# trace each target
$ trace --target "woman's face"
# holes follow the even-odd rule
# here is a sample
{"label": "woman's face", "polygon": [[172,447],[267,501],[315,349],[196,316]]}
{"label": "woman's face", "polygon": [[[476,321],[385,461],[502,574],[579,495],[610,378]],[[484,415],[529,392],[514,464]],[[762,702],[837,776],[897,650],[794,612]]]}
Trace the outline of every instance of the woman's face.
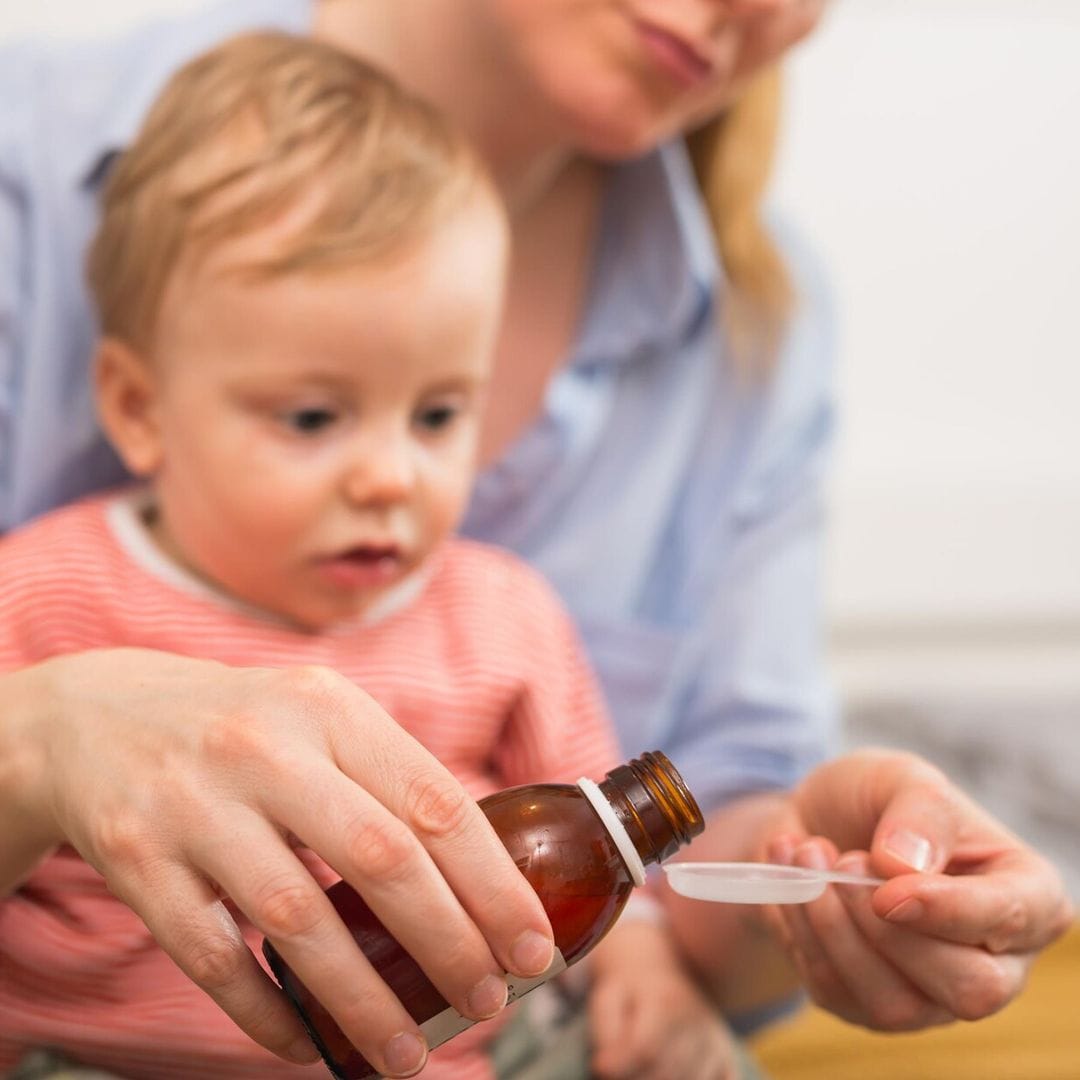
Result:
{"label": "woman's face", "polygon": [[473,0],[486,11],[499,50],[509,57],[516,73],[553,114],[563,136],[583,152],[614,159],[637,155],[719,113],[737,97],[749,78],[806,35],[817,24],[827,0]]}

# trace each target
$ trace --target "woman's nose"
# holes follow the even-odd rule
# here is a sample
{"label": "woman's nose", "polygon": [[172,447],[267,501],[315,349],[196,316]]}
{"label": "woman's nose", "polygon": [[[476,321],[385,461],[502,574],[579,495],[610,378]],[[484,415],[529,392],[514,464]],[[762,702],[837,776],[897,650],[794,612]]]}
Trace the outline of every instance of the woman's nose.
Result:
{"label": "woman's nose", "polygon": [[706,4],[715,10],[725,20],[751,18],[779,13],[802,4],[806,0],[705,0]]}

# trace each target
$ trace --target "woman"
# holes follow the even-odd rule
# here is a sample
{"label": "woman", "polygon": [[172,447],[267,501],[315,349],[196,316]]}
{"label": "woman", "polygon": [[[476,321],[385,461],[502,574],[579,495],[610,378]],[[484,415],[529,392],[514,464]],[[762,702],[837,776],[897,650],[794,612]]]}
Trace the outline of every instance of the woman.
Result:
{"label": "woman", "polygon": [[[1070,910],[1054,872],[921,761],[893,755],[850,755],[819,767],[831,727],[818,656],[817,484],[829,429],[827,331],[813,297],[794,309],[755,216],[768,151],[771,84],[754,79],[816,24],[824,0],[322,0],[235,0],[177,23],[53,60],[23,51],[0,64],[0,275],[1,529],[116,476],[82,394],[92,332],[79,272],[97,186],[171,68],[230,32],[270,25],[313,34],[378,63],[452,113],[484,153],[510,208],[515,256],[469,532],[516,548],[549,576],[578,616],[628,748],[666,748],[712,813],[698,856],[832,862],[839,850],[868,850],[875,871],[895,878],[869,898],[828,895],[803,910],[744,925],[739,910],[665,905],[672,933],[728,1010],[751,1012],[790,988],[786,970],[771,961],[787,951],[813,995],[839,1014],[873,1026],[905,1027],[992,1012],[1020,989],[1031,956],[1063,929]],[[417,884],[407,906],[357,852],[355,877],[378,914],[416,926],[417,956],[449,999],[467,1011],[468,989],[499,968],[528,974],[545,966],[551,946],[542,913],[451,778],[361,692],[328,674],[236,671],[150,653],[108,652],[60,660],[0,677],[0,879],[8,890],[57,842],[72,842],[147,921],[167,951],[255,1040],[282,1054],[307,1059],[298,1025],[217,912],[200,845],[229,845],[177,811],[173,820],[143,820],[167,745],[169,772],[207,781],[220,805],[240,803],[301,835],[304,821],[270,816],[254,793],[281,782],[274,755],[288,742],[311,768],[345,770],[358,789],[354,818],[405,820],[415,837],[403,864]],[[247,914],[294,954],[315,954],[328,929],[313,922],[309,883],[298,860],[291,880],[258,882],[262,905]],[[625,1046],[642,1072],[657,1050],[627,1037],[619,958],[599,954],[596,965],[598,1069],[620,1070]],[[341,1026],[365,1046],[389,1046],[401,1032],[402,1017],[358,955],[353,960],[359,1007]],[[216,769],[201,733],[220,714],[258,718],[263,756],[246,762],[245,781]],[[446,930],[430,915],[450,905],[487,940],[450,963],[441,949]],[[680,136],[698,127],[699,172],[722,195],[707,212]],[[328,732],[352,738],[369,752],[344,766],[327,755]],[[139,876],[123,856],[134,835],[140,858],[169,872]],[[709,218],[719,231],[721,263],[707,238]],[[406,1076],[421,1063],[397,1059],[391,1073]]]}

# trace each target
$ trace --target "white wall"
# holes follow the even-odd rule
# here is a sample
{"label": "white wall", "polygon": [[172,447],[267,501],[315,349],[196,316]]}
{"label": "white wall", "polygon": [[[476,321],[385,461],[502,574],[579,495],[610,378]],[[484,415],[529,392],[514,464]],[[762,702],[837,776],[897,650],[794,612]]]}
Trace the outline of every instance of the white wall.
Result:
{"label": "white wall", "polygon": [[128,25],[140,18],[158,12],[192,10],[205,0],[88,0],[5,0],[0,5],[0,39],[31,33],[46,33],[59,36],[89,32],[103,32]]}
{"label": "white wall", "polygon": [[790,65],[787,132],[776,193],[823,253],[838,293],[844,335],[840,381],[844,426],[834,486],[834,525],[830,556],[830,597],[836,626],[1080,624],[1080,21],[1080,2],[1066,0],[838,0],[823,30],[804,46]]}
{"label": "white wall", "polygon": [[844,427],[834,480],[829,589],[834,671],[844,704],[850,742],[905,746],[925,755],[1059,864],[1074,896],[1080,899],[1080,861],[1075,834],[1080,782],[1080,4],[1075,0],[836,0],[828,23],[789,64],[788,124],[775,196],[812,237],[830,269],[838,297],[843,337],[839,385]]}

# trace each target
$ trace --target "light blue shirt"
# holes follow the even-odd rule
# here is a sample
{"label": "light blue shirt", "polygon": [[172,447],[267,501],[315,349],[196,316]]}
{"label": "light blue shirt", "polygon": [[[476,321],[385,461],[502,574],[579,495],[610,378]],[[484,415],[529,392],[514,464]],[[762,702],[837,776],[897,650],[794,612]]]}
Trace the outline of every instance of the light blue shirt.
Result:
{"label": "light blue shirt", "polygon": [[[786,245],[803,296],[771,379],[755,383],[738,378],[719,326],[724,289],[700,200],[681,143],[616,169],[607,196],[586,313],[570,358],[549,387],[541,418],[479,482],[463,530],[517,551],[547,575],[575,615],[611,705],[626,754],[665,749],[706,809],[744,792],[789,786],[832,747],[833,707],[823,674],[820,588],[821,479],[832,423],[829,371],[831,328],[817,273],[796,246]],[[82,276],[84,251],[96,219],[96,191],[110,155],[124,148],[166,76],[188,57],[235,31],[267,26],[302,32],[310,18],[310,0],[232,0],[215,8],[112,41],[0,51],[0,531],[123,475],[96,428],[87,371],[96,327]]]}

